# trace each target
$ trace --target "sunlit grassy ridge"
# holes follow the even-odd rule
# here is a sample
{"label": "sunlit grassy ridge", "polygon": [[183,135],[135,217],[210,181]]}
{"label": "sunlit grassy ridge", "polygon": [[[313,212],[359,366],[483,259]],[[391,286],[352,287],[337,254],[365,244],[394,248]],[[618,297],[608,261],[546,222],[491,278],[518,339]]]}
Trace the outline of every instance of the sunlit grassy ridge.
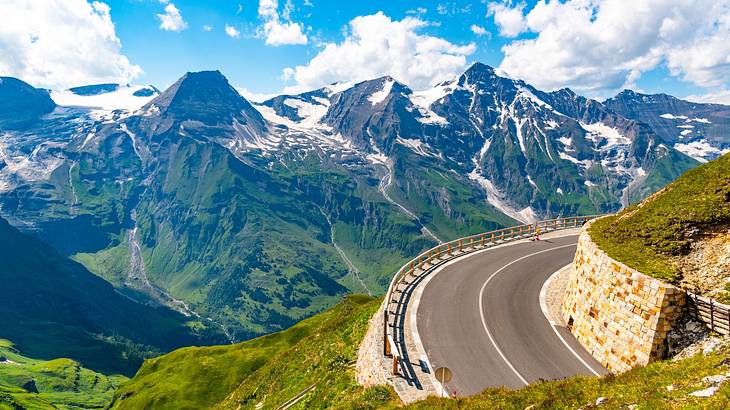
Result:
{"label": "sunlit grassy ridge", "polygon": [[[235,345],[206,348],[185,348],[146,362],[139,374],[119,388],[111,407],[115,409],[275,409],[308,387],[316,384],[292,409],[389,409],[402,407],[391,387],[362,388],[356,384],[353,365],[369,319],[377,309],[379,301],[363,296],[350,296],[333,308],[302,322],[288,330]],[[453,400],[433,398],[404,407],[416,409],[562,409],[589,408],[601,396],[607,400],[600,408],[619,409],[635,404],[641,409],[725,409],[730,401],[730,383],[726,384],[711,398],[691,397],[688,393],[706,388],[702,377],[727,373],[730,349],[724,348],[716,352],[679,361],[659,362],[618,375],[601,378],[576,377],[560,381],[538,383],[519,390],[489,389],[472,397]]]}
{"label": "sunlit grassy ridge", "polygon": [[[725,383],[714,396],[708,398],[692,397],[689,393],[709,387],[702,382],[702,377],[723,374],[728,371],[728,348],[705,356],[701,354],[685,360],[658,362],[614,376],[610,375],[602,378],[592,377],[575,377],[565,380],[534,384],[519,390],[497,389],[488,389],[476,396],[454,400],[431,398],[406,407],[410,409],[579,409],[599,408],[604,409],[626,409],[635,404],[637,409],[727,409],[730,402],[730,383]],[[602,397],[606,400],[600,406],[595,406],[596,401]]]}
{"label": "sunlit grassy ridge", "polygon": [[24,356],[14,348],[11,342],[0,338],[0,409],[10,408],[41,409],[55,408],[68,409],[84,409],[103,408],[111,398],[116,388],[127,379],[123,376],[108,376],[83,368],[78,362],[68,359],[58,359],[46,361],[31,359]]}
{"label": "sunlit grassy ridge", "polygon": [[352,364],[356,359],[357,349],[364,336],[368,321],[377,308],[379,301],[365,296],[349,296],[333,308],[305,320],[287,330],[234,345],[200,348],[183,348],[166,355],[146,361],[136,376],[117,390],[111,409],[199,409],[217,406],[223,408],[252,408],[261,403],[262,408],[276,408],[315,382],[318,387],[302,401],[302,405],[318,408],[345,406],[359,404],[373,408],[395,401],[395,397],[390,388],[364,390],[356,384]]}
{"label": "sunlit grassy ridge", "polygon": [[682,275],[681,271],[671,262],[670,257],[684,255],[689,252],[692,232],[698,230],[716,229],[730,226],[730,153],[715,160],[689,171],[662,190],[645,201],[634,205],[615,215],[597,220],[590,228],[591,237],[608,255],[643,273],[674,283],[680,282]]}

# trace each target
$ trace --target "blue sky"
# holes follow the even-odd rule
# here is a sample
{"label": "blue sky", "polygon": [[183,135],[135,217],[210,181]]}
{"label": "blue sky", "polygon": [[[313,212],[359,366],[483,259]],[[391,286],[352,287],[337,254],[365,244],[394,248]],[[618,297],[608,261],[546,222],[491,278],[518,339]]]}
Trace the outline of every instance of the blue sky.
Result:
{"label": "blue sky", "polygon": [[[0,30],[0,40],[10,44],[0,58],[0,74],[18,76],[38,86],[57,87],[115,80],[166,87],[187,71],[220,69],[234,86],[259,94],[300,91],[333,81],[357,80],[389,74],[417,89],[454,76],[476,60],[502,69],[504,73],[546,90],[569,87],[588,96],[604,98],[626,87],[649,93],[664,92],[682,97],[692,95],[697,99],[730,99],[730,47],[730,0],[696,0],[679,4],[673,0],[646,0],[628,3],[620,0],[441,1],[383,0],[361,1],[307,0],[252,0],[230,1],[158,0],[108,0],[90,3],[85,0],[19,0],[3,11],[19,24]],[[56,6],[51,13],[39,9],[45,2]],[[383,43],[383,53],[374,52]]]}
{"label": "blue sky", "polygon": [[[501,60],[500,47],[506,40],[494,35],[490,40],[487,36],[477,37],[470,29],[470,24],[477,24],[494,33],[493,21],[486,17],[487,7],[482,1],[448,2],[418,2],[405,0],[387,1],[383,0],[359,1],[311,0],[312,6],[306,6],[302,0],[293,0],[292,19],[305,24],[310,42],[305,45],[287,45],[275,47],[265,45],[264,40],[256,37],[256,30],[261,22],[257,13],[258,1],[174,1],[189,27],[179,32],[159,30],[160,21],[154,16],[162,12],[165,6],[157,1],[113,0],[107,2],[111,7],[111,14],[122,42],[124,54],[143,67],[145,74],[139,77],[139,81],[162,85],[170,84],[186,71],[209,69],[220,69],[231,82],[257,92],[277,92],[285,85],[279,78],[284,68],[304,64],[318,52],[321,42],[338,42],[343,40],[342,30],[353,17],[372,14],[379,11],[396,20],[415,15],[434,24],[421,31],[444,38],[454,43],[476,43],[476,51],[468,61],[478,61],[497,66]],[[241,34],[239,38],[231,38],[224,33],[225,24],[234,26]],[[441,14],[437,11],[439,4],[447,8]],[[202,30],[205,24],[214,28],[209,32]],[[418,7],[428,9],[425,13],[418,13]]]}

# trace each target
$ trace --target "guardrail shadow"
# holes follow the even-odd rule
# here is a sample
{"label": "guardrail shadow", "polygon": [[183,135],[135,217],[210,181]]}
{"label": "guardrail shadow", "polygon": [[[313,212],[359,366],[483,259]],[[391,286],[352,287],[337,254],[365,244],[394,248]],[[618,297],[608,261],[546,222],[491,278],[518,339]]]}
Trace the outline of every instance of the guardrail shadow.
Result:
{"label": "guardrail shadow", "polygon": [[[402,377],[407,384],[420,390],[424,389],[414,365],[421,367],[426,374],[431,372],[428,365],[419,359],[419,364],[412,363],[407,346],[405,331],[408,307],[413,291],[433,270],[447,262],[461,256],[516,240],[539,236],[541,234],[560,230],[580,227],[595,216],[582,216],[547,220],[528,225],[521,225],[478,234],[440,244],[423,252],[400,268],[392,280],[385,297],[384,339],[384,356],[393,358],[393,375]],[[395,304],[395,311],[390,310]],[[403,290],[398,287],[404,285]]]}

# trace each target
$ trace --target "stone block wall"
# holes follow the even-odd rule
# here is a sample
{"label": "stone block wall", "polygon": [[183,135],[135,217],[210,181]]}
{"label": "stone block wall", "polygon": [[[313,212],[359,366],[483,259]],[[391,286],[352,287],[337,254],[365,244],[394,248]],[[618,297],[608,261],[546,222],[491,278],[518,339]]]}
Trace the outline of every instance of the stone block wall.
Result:
{"label": "stone block wall", "polygon": [[667,333],[682,313],[685,301],[684,292],[678,288],[645,275],[609,257],[593,243],[587,230],[590,224],[586,224],[581,233],[562,307],[562,314],[572,333],[589,352],[610,371],[619,372],[660,359],[666,354],[666,342]]}

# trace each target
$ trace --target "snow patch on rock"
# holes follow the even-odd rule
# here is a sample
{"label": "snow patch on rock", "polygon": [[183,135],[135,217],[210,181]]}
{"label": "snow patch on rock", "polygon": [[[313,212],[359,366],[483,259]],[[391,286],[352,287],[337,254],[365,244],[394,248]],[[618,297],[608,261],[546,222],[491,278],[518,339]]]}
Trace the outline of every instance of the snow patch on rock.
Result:
{"label": "snow patch on rock", "polygon": [[674,146],[675,149],[703,163],[711,159],[730,153],[730,149],[721,149],[711,146],[704,138],[687,143],[676,143]]}
{"label": "snow patch on rock", "polygon": [[476,169],[469,174],[468,173],[469,178],[475,181],[486,191],[488,203],[506,215],[514,219],[524,223],[532,223],[537,220],[537,216],[533,209],[529,206],[519,211],[507,203],[505,195],[488,179],[478,173]]}
{"label": "snow patch on rock", "polygon": [[373,106],[377,105],[384,101],[390,93],[394,82],[393,80],[387,80],[383,85],[381,90],[374,93],[368,97],[368,101],[369,100]]}

